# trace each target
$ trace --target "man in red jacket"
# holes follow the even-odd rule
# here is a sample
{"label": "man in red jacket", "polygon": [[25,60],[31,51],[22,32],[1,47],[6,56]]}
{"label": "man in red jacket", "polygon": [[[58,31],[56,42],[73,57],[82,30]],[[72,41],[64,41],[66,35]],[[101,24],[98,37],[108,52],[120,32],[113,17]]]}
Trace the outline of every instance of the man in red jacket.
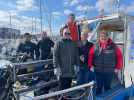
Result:
{"label": "man in red jacket", "polygon": [[71,13],[70,15],[69,13],[67,24],[66,24],[68,27],[70,31],[72,40],[74,41],[78,41],[80,37],[78,30],[78,26],[75,20],[75,15]]}
{"label": "man in red jacket", "polygon": [[114,42],[113,44],[113,41],[108,37],[108,33],[104,31],[101,31],[99,35],[99,39],[98,41],[90,50],[88,58],[88,65],[90,68],[90,70],[94,71],[96,75],[97,87],[96,93],[97,95],[102,93],[103,86],[105,91],[109,90],[111,87],[111,85],[114,74],[116,74],[122,69],[123,63],[123,56],[121,51],[119,47],[118,48]]}

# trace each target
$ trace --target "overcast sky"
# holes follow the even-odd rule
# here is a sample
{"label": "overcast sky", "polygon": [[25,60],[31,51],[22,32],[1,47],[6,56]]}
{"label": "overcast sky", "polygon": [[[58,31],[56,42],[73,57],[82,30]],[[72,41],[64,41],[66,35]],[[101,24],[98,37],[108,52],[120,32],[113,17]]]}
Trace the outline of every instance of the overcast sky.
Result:
{"label": "overcast sky", "polygon": [[[114,10],[116,13],[117,9],[117,1],[120,1],[120,8],[119,6],[120,11],[133,15],[134,15],[134,0],[41,0],[42,7],[43,13],[43,30],[49,30],[49,28],[50,18],[51,18],[53,35],[54,34],[57,34],[58,30],[59,30],[60,26],[66,22],[67,15],[70,13],[74,13],[75,14],[77,19],[81,19],[85,17],[88,18],[92,18],[99,15],[99,11],[104,8],[105,14],[109,14],[113,12]],[[10,19],[11,17],[12,27],[15,28],[20,29],[22,33],[27,32],[39,33],[40,31],[40,19],[39,21],[40,15],[39,11],[40,5],[40,0],[0,0],[0,26],[3,27],[10,27]],[[36,26],[36,31],[35,29]]]}

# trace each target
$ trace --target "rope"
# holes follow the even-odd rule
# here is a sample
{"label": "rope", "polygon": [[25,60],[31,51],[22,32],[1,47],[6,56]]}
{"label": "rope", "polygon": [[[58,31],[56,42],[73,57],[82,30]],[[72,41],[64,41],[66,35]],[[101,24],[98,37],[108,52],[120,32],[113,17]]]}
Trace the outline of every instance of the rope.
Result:
{"label": "rope", "polygon": [[64,99],[73,100],[78,100],[85,96],[86,95],[85,91],[82,95],[72,98],[67,97],[63,96]]}

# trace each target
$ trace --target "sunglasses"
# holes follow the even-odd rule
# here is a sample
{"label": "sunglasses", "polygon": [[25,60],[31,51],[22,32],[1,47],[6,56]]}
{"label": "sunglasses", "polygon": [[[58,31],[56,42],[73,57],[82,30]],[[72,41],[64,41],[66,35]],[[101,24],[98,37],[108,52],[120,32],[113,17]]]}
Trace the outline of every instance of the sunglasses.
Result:
{"label": "sunglasses", "polygon": [[63,33],[66,35],[71,35],[71,33],[67,32]]}

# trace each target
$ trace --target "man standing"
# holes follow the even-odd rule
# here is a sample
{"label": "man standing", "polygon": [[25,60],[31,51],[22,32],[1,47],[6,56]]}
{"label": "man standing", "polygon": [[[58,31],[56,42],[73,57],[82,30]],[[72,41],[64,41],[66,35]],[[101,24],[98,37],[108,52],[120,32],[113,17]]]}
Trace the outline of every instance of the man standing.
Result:
{"label": "man standing", "polygon": [[24,59],[25,62],[28,58],[31,58],[33,60],[38,60],[39,58],[39,53],[37,49],[37,47],[35,43],[31,42],[31,37],[32,37],[30,33],[25,33],[24,36],[24,42],[19,44],[17,51],[18,54],[22,54],[21,53],[25,54],[27,59]]}
{"label": "man standing", "polygon": [[69,30],[71,34],[72,41],[78,42],[76,41],[80,40],[79,30],[78,26],[79,27],[76,22],[75,20],[75,16],[72,12],[70,15],[69,13],[68,20],[66,26],[68,26]]}
{"label": "man standing", "polygon": [[80,61],[80,65],[78,75],[78,80],[77,84],[80,85],[88,82],[92,80],[93,78],[92,74],[90,74],[88,66],[88,55],[89,51],[93,45],[93,43],[89,42],[88,39],[88,35],[91,30],[89,30],[88,25],[84,26],[83,25],[81,36],[81,43],[82,43],[79,49]]}
{"label": "man standing", "polygon": [[[24,62],[31,60],[38,60],[39,58],[39,53],[37,47],[35,43],[31,42],[31,34],[29,33],[25,33],[24,36],[24,42],[19,44],[17,51],[18,55],[20,55],[24,56],[23,59]],[[25,69],[20,72],[20,74],[26,74],[28,72],[32,72],[34,69],[32,67],[28,67],[30,68]]]}
{"label": "man standing", "polygon": [[51,49],[54,45],[54,42],[47,36],[47,32],[42,32],[42,39],[38,42],[37,47],[39,49],[41,60],[51,59],[49,58],[51,58]]}
{"label": "man standing", "polygon": [[123,63],[123,56],[121,51],[120,48],[117,47],[115,43],[113,43],[113,42],[109,37],[107,32],[103,31],[101,31],[99,35],[99,39],[97,43],[90,49],[88,61],[88,65],[93,72],[93,69],[96,75],[97,87],[96,94],[98,95],[102,93],[103,88],[103,86],[105,91],[109,90],[111,88],[111,84],[113,79],[114,74],[116,74],[122,69]]}
{"label": "man standing", "polygon": [[[54,42],[47,36],[47,32],[43,31],[45,32],[42,32],[42,39],[38,42],[37,47],[39,52],[40,58],[41,60],[52,59],[51,53],[51,49],[54,45]],[[49,72],[42,73],[39,77],[39,79],[44,81],[47,82],[50,80],[53,75],[53,71]],[[41,95],[45,94],[49,92],[50,87],[44,87],[46,88],[41,88],[40,90],[35,93],[35,95]],[[44,65],[37,68],[38,72],[40,70],[45,70],[52,69],[53,65],[51,64],[47,65]]]}
{"label": "man standing", "polygon": [[66,89],[71,87],[72,80],[74,76],[74,65],[78,65],[79,63],[78,50],[76,46],[72,40],[71,39],[71,34],[67,26],[62,29],[62,34],[63,38],[59,41],[57,43],[55,46],[54,55],[54,63],[55,67],[60,68],[60,74],[59,78],[60,84],[59,83],[60,87],[61,90]]}

